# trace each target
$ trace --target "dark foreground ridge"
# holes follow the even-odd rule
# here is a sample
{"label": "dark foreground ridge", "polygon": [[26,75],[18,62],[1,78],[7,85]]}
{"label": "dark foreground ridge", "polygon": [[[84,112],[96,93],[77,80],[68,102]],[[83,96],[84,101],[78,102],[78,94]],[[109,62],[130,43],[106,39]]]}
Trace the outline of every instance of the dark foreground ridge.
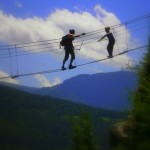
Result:
{"label": "dark foreground ridge", "polygon": [[0,118],[1,122],[0,129],[0,139],[1,143],[0,145],[0,149],[4,150],[5,149],[17,150],[17,149],[21,150],[25,149],[32,150],[36,149],[39,150],[47,149],[54,150],[63,150],[72,149],[73,145],[72,144],[72,130],[69,119],[67,119],[69,115],[73,116],[78,115],[82,112],[90,114],[92,120],[93,130],[97,145],[98,145],[105,150],[109,148],[108,137],[108,129],[111,124],[117,120],[125,116],[124,113],[107,110],[94,108],[84,105],[76,103],[52,98],[44,96],[39,96],[26,93],[6,86],[0,85]]}

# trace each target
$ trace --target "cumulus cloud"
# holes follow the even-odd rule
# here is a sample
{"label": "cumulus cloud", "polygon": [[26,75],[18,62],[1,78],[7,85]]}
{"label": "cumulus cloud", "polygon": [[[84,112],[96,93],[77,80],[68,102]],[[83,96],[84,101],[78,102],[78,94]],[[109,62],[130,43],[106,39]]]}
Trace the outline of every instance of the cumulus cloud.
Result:
{"label": "cumulus cloud", "polygon": [[[96,13],[96,17],[89,12],[85,11],[72,12],[66,9],[58,9],[53,12],[46,18],[42,18],[36,17],[23,19],[21,18],[17,18],[11,15],[7,15],[2,12],[0,12],[0,41],[6,43],[12,44],[28,42],[48,40],[49,39],[58,39],[65,34],[67,34],[69,29],[75,29],[77,34],[78,33],[94,31],[100,29],[104,29],[105,26],[112,26],[120,23],[119,19],[112,13],[107,11],[98,4],[94,9]],[[88,40],[90,41],[87,44],[82,46],[82,50],[78,53],[81,57],[93,59],[94,60],[103,58],[107,56],[106,46],[108,41],[102,41],[100,44],[95,41],[104,34],[105,34],[102,30],[100,33],[76,40],[75,46],[81,45],[82,40],[84,44]],[[130,34],[126,28],[123,26],[119,28],[112,31],[116,38],[117,43],[114,49],[114,53],[118,53],[118,48],[121,52],[126,49],[126,40],[131,46],[130,39]],[[59,49],[59,39],[57,42],[51,45],[51,49]],[[118,66],[120,62],[125,65],[125,63],[118,57],[114,58],[117,63]],[[109,63],[109,66],[115,64],[110,62],[113,60],[103,62],[103,63]],[[125,34],[119,35],[120,31],[125,31],[126,35]],[[23,49],[30,51],[31,49],[30,47],[26,47]],[[43,50],[40,44],[35,47]],[[124,54],[123,58],[128,60],[128,56]],[[95,39],[94,43],[91,43],[90,39]],[[51,54],[58,55],[52,51]],[[125,39],[128,34],[128,41]]]}
{"label": "cumulus cloud", "polygon": [[52,82],[51,82],[43,75],[38,74],[34,76],[36,80],[37,79],[40,83],[42,88],[43,87],[49,87],[62,83],[61,79],[57,77],[56,76]]}
{"label": "cumulus cloud", "polygon": [[[19,81],[15,79],[7,78],[3,78],[5,79],[0,79],[0,81],[11,83],[15,84],[19,84]],[[0,71],[0,78],[3,77],[1,78],[9,76],[8,74],[2,71]]]}

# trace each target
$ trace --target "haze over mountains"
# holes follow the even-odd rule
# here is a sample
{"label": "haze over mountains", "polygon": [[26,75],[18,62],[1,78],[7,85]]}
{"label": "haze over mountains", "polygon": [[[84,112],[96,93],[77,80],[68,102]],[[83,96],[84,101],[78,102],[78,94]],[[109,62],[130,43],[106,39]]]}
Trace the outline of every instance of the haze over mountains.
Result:
{"label": "haze over mountains", "polygon": [[18,89],[35,94],[42,95],[44,95],[58,98],[65,99],[76,102],[85,104],[91,106],[108,109],[119,110],[129,109],[131,107],[130,103],[128,99],[132,91],[134,91],[136,87],[138,80],[134,72],[120,71],[119,72],[103,73],[99,73],[91,75],[80,75],[64,81],[62,84],[51,87],[41,88],[31,88],[22,86],[7,84],[7,86],[11,86]]}

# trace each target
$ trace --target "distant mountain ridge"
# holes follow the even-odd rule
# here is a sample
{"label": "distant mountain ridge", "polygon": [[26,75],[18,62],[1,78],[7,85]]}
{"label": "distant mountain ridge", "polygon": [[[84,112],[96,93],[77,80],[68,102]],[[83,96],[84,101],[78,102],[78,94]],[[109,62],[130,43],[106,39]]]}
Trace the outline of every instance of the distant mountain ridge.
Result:
{"label": "distant mountain ridge", "polygon": [[68,99],[89,105],[91,106],[117,110],[126,109],[130,107],[130,102],[129,104],[128,98],[130,94],[130,92],[135,90],[138,80],[135,74],[131,72],[126,72],[122,71],[120,72],[104,73],[100,73],[92,75],[80,75],[67,80],[63,83],[59,85],[49,88],[43,88],[41,92],[43,94],[59,98]]}
{"label": "distant mountain ridge", "polygon": [[123,71],[118,71],[120,72],[103,73],[99,73],[91,75],[80,75],[64,81],[62,84],[51,87],[41,88],[29,88],[21,86],[22,87],[18,86],[15,85],[14,87],[22,90],[28,92],[40,95],[44,95],[58,98],[70,100],[76,102],[82,103],[87,105],[101,108],[117,110],[127,109],[131,106],[129,101],[128,98],[131,92],[135,90],[137,85],[138,79],[135,73],[131,72]]}

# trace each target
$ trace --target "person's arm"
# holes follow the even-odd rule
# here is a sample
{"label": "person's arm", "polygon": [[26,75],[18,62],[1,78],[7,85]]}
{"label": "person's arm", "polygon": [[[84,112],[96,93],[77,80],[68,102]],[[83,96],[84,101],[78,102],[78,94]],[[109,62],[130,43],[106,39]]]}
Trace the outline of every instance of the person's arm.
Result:
{"label": "person's arm", "polygon": [[81,33],[83,34],[75,35],[74,34],[74,38],[79,37],[86,34],[87,33]]}
{"label": "person's arm", "polygon": [[99,42],[107,36],[107,34],[105,35],[96,42]]}

